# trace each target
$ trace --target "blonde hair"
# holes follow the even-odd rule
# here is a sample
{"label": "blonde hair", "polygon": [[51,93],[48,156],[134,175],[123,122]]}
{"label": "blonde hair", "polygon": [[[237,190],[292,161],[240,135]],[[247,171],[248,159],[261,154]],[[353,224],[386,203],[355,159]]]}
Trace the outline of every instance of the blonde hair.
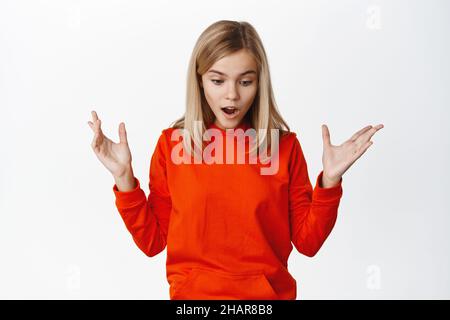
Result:
{"label": "blonde hair", "polygon": [[[246,49],[253,57],[257,65],[258,87],[255,98],[243,121],[248,121],[251,127],[257,131],[256,144],[257,149],[264,144],[267,149],[271,144],[271,129],[279,129],[282,135],[291,131],[279,112],[274,98],[267,57],[262,42],[254,27],[248,22],[240,21],[220,20],[207,27],[199,37],[193,50],[189,63],[187,77],[186,108],[184,116],[174,122],[171,127],[185,130],[192,139],[189,144],[184,138],[184,143],[186,150],[191,150],[192,142],[202,151],[205,145],[202,139],[203,133],[215,120],[215,116],[208,104],[200,84],[202,75],[217,61],[226,56],[242,49]],[[202,122],[202,126],[194,125]]]}

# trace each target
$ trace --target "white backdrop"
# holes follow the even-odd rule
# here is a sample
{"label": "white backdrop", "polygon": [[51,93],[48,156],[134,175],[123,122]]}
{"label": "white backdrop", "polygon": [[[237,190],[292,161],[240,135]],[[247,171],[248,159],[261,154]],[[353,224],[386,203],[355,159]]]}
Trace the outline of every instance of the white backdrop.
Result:
{"label": "white backdrop", "polygon": [[268,55],[276,99],[282,115],[297,134],[304,150],[312,184],[321,170],[322,143],[321,123],[329,124],[333,144],[340,144],[365,125],[383,123],[385,127],[373,137],[374,144],[343,176],[343,195],[335,228],[318,254],[310,259],[293,249],[288,268],[298,281],[298,299],[450,299],[450,266],[449,205],[446,200],[450,186],[449,153],[450,1],[397,0],[283,1],[229,1],[31,1],[1,0],[0,5],[0,132],[2,139],[0,165],[0,299],[169,299],[169,289],[165,272],[166,251],[150,259],[137,248],[115,208],[112,177],[97,159],[90,146],[93,134],[87,123],[94,108],[102,120],[104,132],[117,143],[119,122],[126,122],[135,173],[147,195],[150,158],[161,130],[183,114],[187,64],[196,39],[207,26],[220,19],[244,20],[253,24],[262,38]]}

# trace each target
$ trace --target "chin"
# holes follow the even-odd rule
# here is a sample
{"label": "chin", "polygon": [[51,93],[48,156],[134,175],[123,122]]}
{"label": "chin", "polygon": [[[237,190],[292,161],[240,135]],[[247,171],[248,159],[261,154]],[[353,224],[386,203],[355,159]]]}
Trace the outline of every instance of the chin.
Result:
{"label": "chin", "polygon": [[237,119],[239,118],[233,119],[222,119],[218,118],[221,119],[218,121],[222,126],[223,127],[230,129],[232,129],[236,127],[240,123],[242,119]]}

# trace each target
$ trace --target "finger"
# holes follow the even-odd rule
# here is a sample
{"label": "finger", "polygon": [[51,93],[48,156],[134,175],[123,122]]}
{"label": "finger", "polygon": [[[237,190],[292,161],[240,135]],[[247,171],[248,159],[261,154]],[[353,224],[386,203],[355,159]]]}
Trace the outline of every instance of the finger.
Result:
{"label": "finger", "polygon": [[101,130],[101,120],[99,119],[95,122],[96,126],[96,131],[100,132]]}
{"label": "finger", "polygon": [[93,131],[94,132],[95,132],[94,125],[91,121],[88,121],[87,123],[89,126]]}
{"label": "finger", "polygon": [[350,141],[354,141],[355,140],[362,134],[371,128],[373,127],[370,125],[369,125],[358,131],[350,138]]}
{"label": "finger", "polygon": [[98,120],[98,118],[97,114],[94,110],[90,112],[92,113],[91,114],[94,122]]}
{"label": "finger", "polygon": [[384,127],[384,125],[383,124],[379,124],[376,126],[377,130],[378,130]]}
{"label": "finger", "polygon": [[372,136],[379,130],[384,127],[382,124],[380,124],[372,128],[366,132],[358,137],[355,142],[360,145],[365,145],[365,143],[369,141]]}
{"label": "finger", "polygon": [[95,134],[96,131],[97,129],[97,124],[90,121],[87,122],[87,123]]}
{"label": "finger", "polygon": [[331,143],[330,138],[330,134],[327,126],[326,125],[322,125],[322,132],[323,144],[326,145],[330,145]]}
{"label": "finger", "polygon": [[119,135],[120,143],[124,143],[127,144],[127,133],[125,127],[125,125],[122,121],[119,125]]}
{"label": "finger", "polygon": [[361,155],[365,153],[368,148],[373,144],[373,141],[367,141],[356,153],[356,159],[357,159],[362,156]]}
{"label": "finger", "polygon": [[372,141],[368,141],[364,146],[359,149],[354,149],[353,153],[353,157],[351,157],[350,164],[350,166],[354,164],[353,163],[361,157],[365,152],[373,143]]}
{"label": "finger", "polygon": [[93,140],[91,144],[91,148],[92,147],[94,151],[96,151],[98,144],[98,134],[97,132],[94,136]]}

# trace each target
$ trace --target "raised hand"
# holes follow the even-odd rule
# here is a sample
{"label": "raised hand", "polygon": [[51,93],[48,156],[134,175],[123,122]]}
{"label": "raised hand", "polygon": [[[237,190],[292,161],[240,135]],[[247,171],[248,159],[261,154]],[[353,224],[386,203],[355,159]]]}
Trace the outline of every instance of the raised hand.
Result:
{"label": "raised hand", "polygon": [[327,125],[322,125],[323,151],[322,161],[323,163],[323,179],[322,181],[323,187],[330,187],[336,185],[340,180],[342,176],[349,168],[374,142],[369,140],[377,131],[384,127],[382,123],[374,127],[372,126],[367,126],[358,131],[349,139],[342,144],[336,146],[331,144],[329,131]]}
{"label": "raised hand", "polygon": [[94,137],[91,146],[97,157],[106,168],[111,172],[114,177],[121,177],[130,171],[132,158],[130,150],[128,145],[127,136],[124,123],[123,122],[119,124],[119,136],[120,140],[119,143],[115,143],[103,134],[101,127],[101,121],[98,117],[96,112],[92,110],[92,121],[87,121],[94,133]]}

